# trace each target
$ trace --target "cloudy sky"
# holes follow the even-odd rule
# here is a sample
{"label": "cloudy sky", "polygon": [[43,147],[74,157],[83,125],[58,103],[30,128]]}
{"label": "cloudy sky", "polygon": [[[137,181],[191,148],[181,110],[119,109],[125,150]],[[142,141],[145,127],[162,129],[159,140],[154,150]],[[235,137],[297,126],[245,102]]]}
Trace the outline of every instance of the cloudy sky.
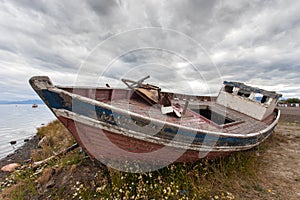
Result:
{"label": "cloudy sky", "polygon": [[150,83],[159,84],[164,90],[201,94],[214,94],[219,90],[223,80],[230,80],[243,82],[266,89],[279,91],[286,97],[300,97],[300,0],[255,0],[251,1],[237,0],[207,0],[203,1],[159,0],[138,1],[108,0],[74,0],[70,1],[54,0],[0,0],[0,100],[15,100],[36,99],[37,97],[28,84],[28,79],[35,75],[48,75],[56,85],[91,85],[102,86],[106,81],[118,86],[120,78],[129,78],[138,79],[151,74]]}

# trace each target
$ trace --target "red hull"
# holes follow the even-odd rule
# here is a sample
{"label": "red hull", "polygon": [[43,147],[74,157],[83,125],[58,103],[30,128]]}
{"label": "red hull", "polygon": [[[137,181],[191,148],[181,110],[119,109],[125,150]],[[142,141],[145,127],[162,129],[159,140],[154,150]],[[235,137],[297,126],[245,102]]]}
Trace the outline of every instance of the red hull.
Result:
{"label": "red hull", "polygon": [[91,157],[107,163],[112,162],[126,162],[137,161],[137,162],[153,164],[157,162],[168,164],[175,162],[193,162],[205,157],[209,159],[224,155],[227,155],[231,152],[201,152],[197,151],[180,149],[176,148],[148,142],[134,138],[128,137],[108,131],[98,129],[94,127],[78,122],[74,122],[73,120],[60,116],[59,119],[68,129],[72,133],[75,138],[89,155]]}

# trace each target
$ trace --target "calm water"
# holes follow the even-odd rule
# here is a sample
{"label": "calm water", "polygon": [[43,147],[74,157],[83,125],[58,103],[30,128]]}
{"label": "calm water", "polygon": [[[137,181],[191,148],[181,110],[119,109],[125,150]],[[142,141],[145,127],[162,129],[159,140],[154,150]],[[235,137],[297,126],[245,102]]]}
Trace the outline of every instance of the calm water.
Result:
{"label": "calm water", "polygon": [[[32,108],[31,105],[28,104],[24,105],[0,105],[0,159],[6,156],[24,144],[24,139],[29,139],[36,134],[36,129],[42,126],[42,124],[46,124],[54,120],[55,116],[51,112],[45,105],[39,105],[38,108]],[[17,141],[16,145],[11,145],[9,141]]]}

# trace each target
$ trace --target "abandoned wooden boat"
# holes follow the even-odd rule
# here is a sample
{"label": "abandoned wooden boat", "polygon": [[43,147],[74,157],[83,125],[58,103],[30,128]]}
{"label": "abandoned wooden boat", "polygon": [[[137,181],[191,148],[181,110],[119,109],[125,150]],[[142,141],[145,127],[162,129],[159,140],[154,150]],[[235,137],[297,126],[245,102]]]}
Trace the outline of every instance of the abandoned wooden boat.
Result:
{"label": "abandoned wooden boat", "polygon": [[225,82],[217,97],[193,96],[164,92],[159,87],[142,83],[147,77],[137,82],[124,79],[122,81],[129,87],[124,89],[107,87],[92,88],[55,86],[47,76],[37,76],[31,78],[29,82],[33,88],[45,103],[71,133],[86,152],[93,158],[99,159],[104,162],[123,161],[160,162],[192,162],[204,157],[211,158],[237,151],[247,150],[258,145],[268,137],[276,126],[281,112],[275,108],[281,95],[276,93],[245,85],[238,82]]}

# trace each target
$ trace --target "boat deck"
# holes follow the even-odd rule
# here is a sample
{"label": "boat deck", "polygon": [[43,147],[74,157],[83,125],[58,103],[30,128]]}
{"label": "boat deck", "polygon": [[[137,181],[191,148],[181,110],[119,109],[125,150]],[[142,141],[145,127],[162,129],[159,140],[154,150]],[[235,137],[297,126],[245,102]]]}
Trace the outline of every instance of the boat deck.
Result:
{"label": "boat deck", "polygon": [[[136,99],[124,99],[122,100],[115,100],[111,102],[106,102],[116,107],[130,111],[145,116],[159,120],[168,122],[176,124],[183,126],[197,129],[217,132],[221,132],[237,134],[246,134],[250,133],[257,132],[264,129],[273,122],[275,116],[271,115],[269,117],[262,121],[257,120],[246,115],[236,111],[217,104],[214,102],[209,101],[205,101],[193,102],[193,105],[190,105],[187,110],[185,115],[180,118],[172,115],[163,115],[157,105],[151,106],[143,102]],[[196,112],[198,109],[207,108],[209,107],[212,110],[218,113],[222,113],[227,118],[232,119],[234,122],[222,125],[218,125]],[[177,100],[172,100],[172,103],[178,103],[183,106],[185,102]]]}

